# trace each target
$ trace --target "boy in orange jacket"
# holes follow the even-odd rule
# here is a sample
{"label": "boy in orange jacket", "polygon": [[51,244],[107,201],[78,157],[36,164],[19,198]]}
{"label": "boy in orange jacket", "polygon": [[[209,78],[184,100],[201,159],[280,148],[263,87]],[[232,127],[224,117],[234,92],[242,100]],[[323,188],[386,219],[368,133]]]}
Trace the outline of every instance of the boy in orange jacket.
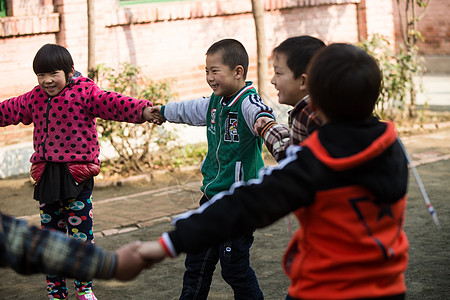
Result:
{"label": "boy in orange jacket", "polygon": [[198,209],[181,215],[174,220],[176,227],[173,231],[163,234],[158,241],[144,243],[138,251],[153,264],[167,256],[174,257],[184,251],[195,251],[217,243],[253,228],[261,228],[269,225],[293,211],[301,225],[291,240],[284,257],[283,266],[291,282],[286,299],[404,299],[406,290],[404,274],[408,261],[408,242],[403,229],[405,214],[408,174],[407,161],[392,124],[380,121],[371,115],[379,94],[381,82],[381,72],[375,60],[363,50],[349,44],[331,44],[315,55],[308,70],[308,84],[312,106],[324,121],[323,125],[299,146],[288,147],[287,157],[276,166],[263,171],[259,178],[245,183],[234,184],[230,190],[219,194]]}

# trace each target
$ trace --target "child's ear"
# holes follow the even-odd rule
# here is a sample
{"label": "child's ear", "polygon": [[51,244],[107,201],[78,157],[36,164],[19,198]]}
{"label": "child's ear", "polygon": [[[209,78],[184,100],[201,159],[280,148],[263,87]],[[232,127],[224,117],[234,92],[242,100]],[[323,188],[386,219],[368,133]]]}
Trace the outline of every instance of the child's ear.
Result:
{"label": "child's ear", "polygon": [[306,91],[307,89],[307,82],[308,78],[307,74],[303,73],[300,78],[300,90],[302,91]]}
{"label": "child's ear", "polygon": [[75,70],[73,66],[72,67],[72,68],[70,72],[69,71],[68,76],[69,80],[74,76],[75,72]]}
{"label": "child's ear", "polygon": [[235,72],[235,79],[239,79],[243,77],[244,75],[244,69],[242,65],[238,65],[237,67],[236,65]]}

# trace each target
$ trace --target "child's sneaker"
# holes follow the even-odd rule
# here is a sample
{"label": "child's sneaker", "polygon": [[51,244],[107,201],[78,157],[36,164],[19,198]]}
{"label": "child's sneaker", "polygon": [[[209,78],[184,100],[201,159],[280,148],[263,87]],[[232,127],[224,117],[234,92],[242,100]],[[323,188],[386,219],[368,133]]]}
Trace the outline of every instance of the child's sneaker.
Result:
{"label": "child's sneaker", "polygon": [[82,300],[98,300],[95,296],[93,292],[91,291],[87,291],[89,292],[76,292],[77,299]]}

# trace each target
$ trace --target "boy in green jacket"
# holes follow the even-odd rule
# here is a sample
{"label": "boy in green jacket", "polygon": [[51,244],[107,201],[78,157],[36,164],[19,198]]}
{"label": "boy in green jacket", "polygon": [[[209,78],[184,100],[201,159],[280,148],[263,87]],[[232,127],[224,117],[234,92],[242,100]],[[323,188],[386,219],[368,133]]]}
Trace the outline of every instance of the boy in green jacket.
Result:
{"label": "boy in green jacket", "polygon": [[[196,126],[206,126],[208,146],[208,152],[202,164],[203,183],[201,188],[203,195],[200,201],[200,205],[208,201],[215,195],[230,188],[233,183],[252,179],[257,177],[259,170],[264,167],[262,156],[262,140],[254,130],[255,121],[260,117],[275,118],[272,109],[265,104],[252,86],[252,82],[246,82],[249,58],[244,46],[235,39],[224,39],[213,44],[206,53],[206,79],[213,91],[210,97],[196,99],[177,102],[170,102],[165,106],[152,108],[156,116],[159,111],[164,120],[175,123],[183,123]],[[215,266],[220,259],[222,270],[222,277],[233,288],[235,299],[264,299],[254,272],[249,263],[249,250],[253,242],[253,232],[250,230],[245,232],[239,237],[227,241],[218,246],[209,248],[203,251],[194,253],[188,253],[185,260],[186,269],[183,280],[183,289],[180,299],[207,299],[208,294]],[[154,123],[161,124],[156,117]]]}

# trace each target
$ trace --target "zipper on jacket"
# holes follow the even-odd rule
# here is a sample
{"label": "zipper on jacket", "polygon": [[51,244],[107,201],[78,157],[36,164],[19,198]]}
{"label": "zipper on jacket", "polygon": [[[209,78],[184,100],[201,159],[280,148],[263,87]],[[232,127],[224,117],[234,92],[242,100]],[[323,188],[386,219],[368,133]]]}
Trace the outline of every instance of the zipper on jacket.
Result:
{"label": "zipper on jacket", "polygon": [[45,126],[46,134],[45,139],[41,142],[42,150],[43,150],[42,157],[43,160],[46,160],[45,155],[45,150],[46,140],[49,136],[48,123],[49,125],[49,112],[51,107],[51,103],[52,99],[58,96],[64,92],[68,87],[70,84],[74,83],[73,79],[70,79],[68,84],[56,95],[52,97],[48,97],[48,100],[46,113]]}
{"label": "zipper on jacket", "polygon": [[49,119],[49,113],[51,105],[52,97],[50,97],[46,100],[48,100],[46,114],[45,122],[45,126],[44,130],[46,135],[45,134],[45,139],[41,142],[42,150],[42,159],[45,160],[46,160],[45,155],[45,151],[46,141],[49,135],[48,129]]}
{"label": "zipper on jacket", "polygon": [[235,165],[235,178],[234,182],[238,182],[243,180],[244,176],[242,161],[237,161]]}
{"label": "zipper on jacket", "polygon": [[220,173],[221,167],[218,155],[219,154],[219,150],[222,139],[221,132],[221,124],[223,109],[224,105],[220,105],[219,122],[219,142],[218,142],[215,155],[218,166],[218,170],[216,175],[214,179],[212,180],[205,186],[204,191],[205,196],[209,199],[209,198],[206,194],[207,189],[210,185],[212,183],[217,179]]}

